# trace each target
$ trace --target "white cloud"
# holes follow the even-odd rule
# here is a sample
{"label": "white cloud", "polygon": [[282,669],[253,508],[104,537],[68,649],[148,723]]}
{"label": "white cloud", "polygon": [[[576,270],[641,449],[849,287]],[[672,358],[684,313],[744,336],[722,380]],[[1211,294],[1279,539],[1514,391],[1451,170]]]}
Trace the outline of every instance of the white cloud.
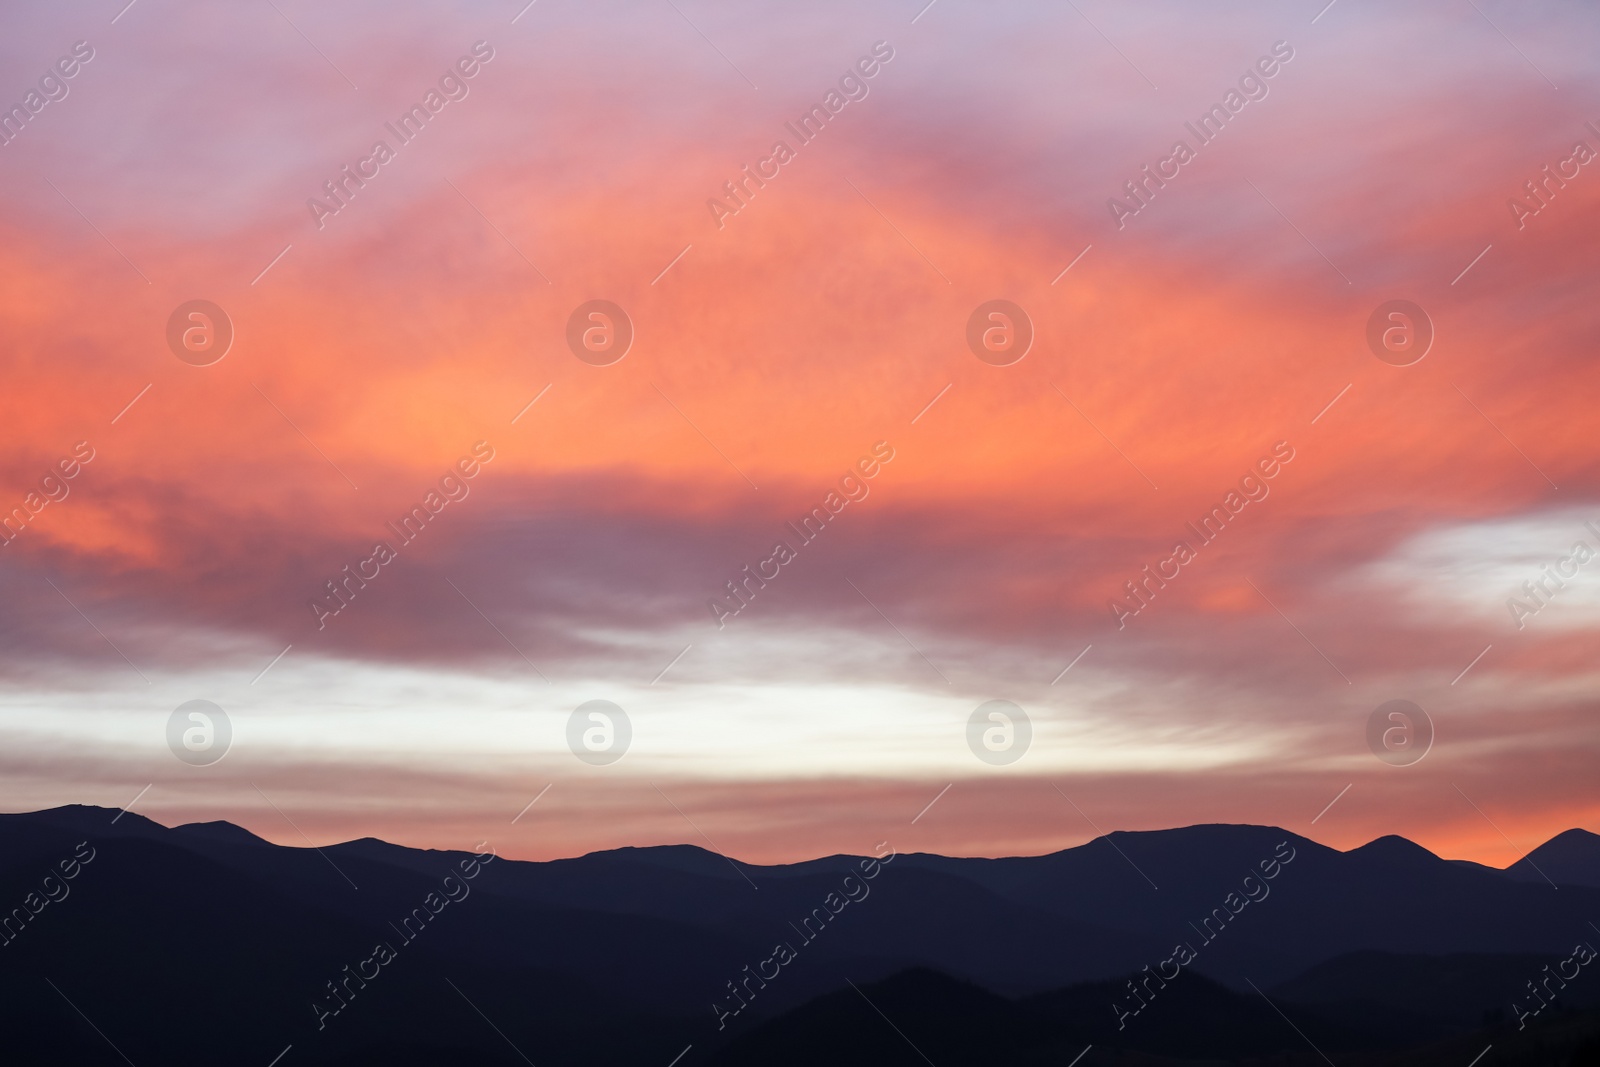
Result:
{"label": "white cloud", "polygon": [[[1388,557],[1365,568],[1359,580],[1380,587],[1382,595],[1399,595],[1409,612],[1428,622],[1468,619],[1494,622],[1513,632],[1518,628],[1508,601],[1514,597],[1535,611],[1521,620],[1525,628],[1540,627],[1576,629],[1600,628],[1600,535],[1586,523],[1600,528],[1600,507],[1552,510],[1511,519],[1471,522],[1433,528],[1408,540]],[[1596,557],[1581,565],[1573,551],[1581,542]],[[1536,599],[1528,594],[1528,582],[1538,591]],[[1569,575],[1560,577],[1558,567]]]}

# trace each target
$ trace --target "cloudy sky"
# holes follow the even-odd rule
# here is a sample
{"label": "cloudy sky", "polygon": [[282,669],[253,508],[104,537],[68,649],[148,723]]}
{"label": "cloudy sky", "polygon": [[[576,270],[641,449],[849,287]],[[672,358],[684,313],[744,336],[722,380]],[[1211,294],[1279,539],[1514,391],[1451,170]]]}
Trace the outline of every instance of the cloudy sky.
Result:
{"label": "cloudy sky", "polygon": [[[1594,398],[1600,95],[1592,48],[1600,13],[1574,0],[1191,4],[895,2],[809,4],[486,0],[428,5],[73,0],[0,14],[0,104],[17,106],[0,152],[0,509],[13,516],[0,557],[0,809],[126,804],[164,822],[225,818],[290,845],[367,836],[537,858],[685,840],[760,862],[895,847],[981,855],[1048,852],[1111,831],[1218,821],[1276,824],[1344,848],[1397,832],[1444,854],[1502,864],[1570,825],[1595,827],[1600,564],[1572,546],[1600,547]],[[1407,767],[1373,753],[1368,720],[1389,700],[1413,701],[1432,722],[1432,749]],[[211,700],[232,728],[225,759],[193,767],[168,742],[175,708]],[[624,709],[632,739],[612,763],[581,759],[568,744],[573,710],[596,699]],[[623,308],[634,338],[617,362],[577,358],[568,321],[592,299]],[[1020,361],[977,358],[968,321],[992,299],[1019,306],[1034,336]],[[193,299],[220,307],[234,334],[222,359],[178,358],[168,324]],[[1022,708],[1032,739],[997,766],[969,746],[969,717],[993,699]],[[1421,307],[1427,354],[1376,355],[1368,322],[1395,299]],[[833,493],[838,512],[811,544],[788,529]],[[389,528],[433,493],[438,512],[409,544]],[[749,567],[773,576],[742,607],[727,589]],[[341,604],[326,589],[348,567],[372,575]],[[1209,544],[1189,529],[1217,505],[1230,520]],[[789,129],[816,105],[831,117],[808,143]],[[406,143],[390,127],[417,104],[429,121]],[[1217,105],[1229,121],[1205,144],[1190,130]]]}

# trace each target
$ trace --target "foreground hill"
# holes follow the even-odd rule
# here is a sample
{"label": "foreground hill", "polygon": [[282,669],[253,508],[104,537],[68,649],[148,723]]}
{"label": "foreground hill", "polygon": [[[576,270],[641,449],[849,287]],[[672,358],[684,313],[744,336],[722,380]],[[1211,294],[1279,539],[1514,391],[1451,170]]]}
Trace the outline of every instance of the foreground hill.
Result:
{"label": "foreground hill", "polygon": [[[712,1067],[805,1067],[823,1063],[843,1067],[1051,1067],[1168,1067],[1234,1064],[1286,1067],[1464,1067],[1475,1062],[1505,1067],[1600,1067],[1600,1011],[1563,1011],[1538,1020],[1525,1031],[1505,1024],[1456,1031],[1419,1040],[1410,1036],[1404,1011],[1372,1011],[1360,1018],[1337,1020],[1313,1007],[1255,993],[1239,994],[1199,977],[1185,977],[1169,984],[1140,1016],[1121,1031],[1104,1007],[1119,991],[1115,984],[1088,985],[1012,1001],[930,971],[909,971],[886,980],[828,994],[738,1037],[711,1058]],[[1477,1059],[1492,1046],[1493,1058]]]}

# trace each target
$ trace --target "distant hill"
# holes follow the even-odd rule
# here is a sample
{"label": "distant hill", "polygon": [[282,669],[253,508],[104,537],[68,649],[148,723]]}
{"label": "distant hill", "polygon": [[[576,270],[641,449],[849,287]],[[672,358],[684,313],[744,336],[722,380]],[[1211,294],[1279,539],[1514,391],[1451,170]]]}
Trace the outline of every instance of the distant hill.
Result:
{"label": "distant hill", "polygon": [[1520,881],[1543,882],[1548,879],[1558,885],[1571,885],[1595,888],[1600,887],[1600,836],[1582,829],[1570,829],[1557,835],[1538,847],[1505,871],[1507,875]]}
{"label": "distant hill", "polygon": [[[78,805],[0,819],[0,1004],[7,1063],[268,1063],[293,1045],[279,1067],[324,1064],[660,1063],[693,1046],[678,1067],[695,1067],[805,1010],[829,1012],[878,983],[950,1030],[954,1048],[992,1020],[1019,1035],[1014,1052],[1091,1041],[1138,1056],[1266,1054],[1282,1042],[1260,1037],[1278,1013],[1257,990],[1285,1002],[1300,1026],[1344,1047],[1390,1047],[1477,1026],[1481,999],[1534,976],[1527,968],[1565,958],[1600,910],[1600,888],[1567,881],[1559,891],[1509,872],[1448,862],[1398,837],[1343,853],[1270,826],[1202,826],[1148,833],[1120,833],[1046,856],[995,860],[900,854],[863,877],[862,857],[836,856],[776,867],[738,863],[691,845],[622,849],[553,862],[475,861],[469,853],[411,849],[367,838],[317,849],[277,846],[222,821],[168,828],[136,814]],[[1185,943],[1194,959],[1123,1034],[1113,1007],[1129,976],[1160,967]],[[1449,1010],[1444,989],[1457,989],[1472,1009]],[[999,1048],[995,1032],[970,1046]]]}

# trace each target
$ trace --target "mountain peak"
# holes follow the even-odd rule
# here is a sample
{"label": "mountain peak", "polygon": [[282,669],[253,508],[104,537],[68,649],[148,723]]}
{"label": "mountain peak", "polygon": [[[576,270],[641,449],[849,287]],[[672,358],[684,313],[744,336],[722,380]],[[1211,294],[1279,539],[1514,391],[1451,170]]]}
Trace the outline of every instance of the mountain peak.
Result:
{"label": "mountain peak", "polygon": [[1423,846],[1402,836],[1394,834],[1387,834],[1374,839],[1355,849],[1350,850],[1351,854],[1363,853],[1386,856],[1403,856],[1424,857],[1438,861],[1438,856]]}
{"label": "mountain peak", "polygon": [[225,820],[181,824],[172,828],[173,832],[220,843],[259,845],[271,845],[271,843],[248,830]]}
{"label": "mountain peak", "polygon": [[1549,848],[1553,846],[1570,847],[1600,847],[1600,835],[1582,828],[1570,828],[1555,835],[1538,848]]}
{"label": "mountain peak", "polygon": [[588,853],[580,859],[591,862],[640,864],[688,873],[733,874],[726,864],[731,863],[744,867],[754,866],[688,842],[645,846],[627,846]]}
{"label": "mountain peak", "polygon": [[1506,875],[1519,881],[1551,881],[1555,884],[1600,887],[1600,836],[1580,828],[1572,828],[1558,834],[1536,848],[1505,870]]}
{"label": "mountain peak", "polygon": [[1379,837],[1347,852],[1349,858],[1358,862],[1363,869],[1386,868],[1416,872],[1437,866],[1450,866],[1451,862],[1445,860],[1425,847],[1399,835],[1389,834]]}
{"label": "mountain peak", "polygon": [[71,828],[75,831],[100,835],[145,835],[166,833],[167,828],[145,816],[124,809],[82,804],[70,804],[28,813],[14,813],[0,816],[2,818]]}

